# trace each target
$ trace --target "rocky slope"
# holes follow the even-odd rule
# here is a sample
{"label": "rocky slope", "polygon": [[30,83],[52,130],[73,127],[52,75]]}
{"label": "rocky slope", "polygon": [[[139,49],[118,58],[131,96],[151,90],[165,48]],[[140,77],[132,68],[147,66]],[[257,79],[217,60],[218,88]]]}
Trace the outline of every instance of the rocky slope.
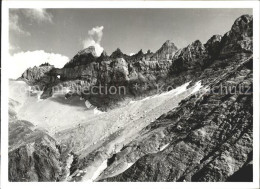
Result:
{"label": "rocky slope", "polygon": [[[252,89],[253,83],[252,36],[252,16],[244,15],[236,20],[230,30],[224,36],[214,35],[203,45],[198,39],[183,49],[179,49],[170,41],[165,42],[161,48],[154,53],[140,51],[132,56],[125,55],[119,48],[109,56],[104,51],[99,58],[92,47],[82,50],[68,63],[62,69],[50,68],[48,64],[31,71],[27,70],[21,78],[29,83],[34,85],[39,83],[45,88],[41,98],[48,98],[53,95],[52,87],[67,87],[73,85],[79,87],[104,85],[126,86],[126,95],[88,95],[72,91],[72,93],[80,96],[95,106],[106,109],[112,107],[116,104],[141,97],[156,94],[156,85],[163,85],[160,92],[167,91],[169,84],[173,88],[189,83],[188,91],[193,95],[182,94],[182,98],[177,99],[171,98],[166,102],[162,103],[166,111],[162,113],[162,109],[156,111],[161,105],[151,110],[153,115],[136,112],[142,116],[135,120],[131,119],[112,133],[106,133],[104,140],[92,141],[93,145],[88,142],[92,136],[99,137],[98,133],[93,135],[89,130],[92,126],[87,123],[79,127],[62,131],[51,137],[42,131],[33,130],[31,125],[15,118],[15,111],[10,111],[10,116],[15,121],[10,121],[11,148],[9,154],[9,170],[16,170],[9,173],[9,180],[14,181],[29,181],[34,180],[57,181],[61,180],[78,181],[86,180],[105,181],[236,181],[242,177],[247,181],[252,181],[252,158],[253,100]],[[117,116],[123,106],[95,119],[96,124],[104,125],[110,118],[105,115]],[[203,87],[201,91],[193,94],[199,81]],[[14,138],[18,135],[27,140],[20,143]],[[127,113],[138,111],[138,106],[133,106]],[[90,134],[89,139],[80,139],[83,130],[83,135]],[[130,133],[136,133],[127,140],[122,139]],[[152,122],[147,119],[156,117],[159,113],[159,118]],[[184,98],[177,107],[171,105]],[[135,83],[139,84],[139,90],[132,88]],[[67,141],[63,151],[59,146],[63,145]],[[37,138],[33,137],[35,132],[45,134],[37,134]],[[23,126],[22,130],[15,130],[19,126]],[[29,139],[25,138],[29,132]],[[23,166],[24,162],[28,166]]]}
{"label": "rocky slope", "polygon": [[[215,94],[206,90],[192,96],[180,103],[179,107],[164,115],[154,122],[146,127],[135,140],[126,146],[122,151],[115,155],[112,165],[104,171],[100,178],[103,179],[108,175],[118,170],[124,163],[133,164],[128,170],[114,177],[105,179],[108,181],[211,181],[225,181],[249,162],[252,161],[252,120],[252,99],[252,59],[249,55],[245,54],[243,58],[239,57],[232,57],[233,61],[229,61],[229,72],[221,70],[217,70],[218,76],[212,78],[208,75],[204,74],[200,78],[209,89],[213,89]],[[232,91],[222,94],[220,86],[231,86],[232,83]],[[238,94],[239,87],[244,87],[244,94]],[[163,150],[158,146],[164,145]],[[215,69],[220,65],[211,68]]]}
{"label": "rocky slope", "polygon": [[8,176],[10,181],[14,182],[19,181],[23,182],[34,181],[60,181],[65,180],[70,171],[68,166],[72,163],[70,161],[71,157],[70,152],[63,150],[61,146],[57,144],[54,138],[48,135],[45,131],[37,129],[33,124],[28,121],[18,119],[16,113],[16,108],[20,103],[9,98],[9,160],[8,164],[9,168]]}
{"label": "rocky slope", "polygon": [[[206,88],[198,93],[186,99],[179,104],[179,107],[162,116],[153,123],[147,126],[134,141],[125,146],[120,152],[114,155],[109,167],[97,178],[101,181],[238,181],[238,178],[244,178],[240,181],[252,181],[252,155],[253,151],[252,146],[253,135],[252,131],[253,127],[253,97],[252,93],[253,71],[252,46],[252,24],[252,16],[245,15],[237,19],[229,32],[219,41],[220,37],[214,37],[210,39],[210,44],[215,41],[220,53],[210,65],[202,73],[198,78]],[[188,47],[181,50],[180,56],[182,61],[180,64],[183,68],[190,69],[185,65],[192,65],[197,60],[197,56],[189,60],[192,55],[184,52],[188,49],[197,49]],[[126,163],[131,167],[122,173],[118,170]],[[204,58],[201,46],[198,42],[199,58]],[[227,41],[231,41],[235,44],[228,44]],[[114,172],[120,173],[114,177]],[[158,147],[163,144],[163,147]],[[246,42],[244,36],[246,36]]]}

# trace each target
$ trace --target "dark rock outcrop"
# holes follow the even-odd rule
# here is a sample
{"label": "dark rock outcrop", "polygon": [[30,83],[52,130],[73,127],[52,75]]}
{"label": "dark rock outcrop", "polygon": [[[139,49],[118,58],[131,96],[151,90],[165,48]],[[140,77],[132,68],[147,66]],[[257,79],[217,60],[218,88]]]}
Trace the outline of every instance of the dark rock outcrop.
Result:
{"label": "dark rock outcrop", "polygon": [[188,70],[199,69],[204,66],[206,57],[206,50],[203,44],[198,40],[196,40],[191,44],[184,48],[177,51],[174,56],[173,58],[173,62],[171,67],[171,71],[173,74]]}
{"label": "dark rock outcrop", "polygon": [[57,181],[62,173],[62,169],[60,159],[60,154],[59,150],[56,145],[56,141],[47,135],[37,138],[33,138],[32,142],[19,147],[10,152],[9,153],[9,181]]}
{"label": "dark rock outcrop", "polygon": [[145,60],[151,60],[151,58],[154,53],[149,50],[143,55],[145,56]]}
{"label": "dark rock outcrop", "polygon": [[142,48],[139,52],[128,58],[130,59],[127,59],[131,62],[135,62],[140,61],[146,58],[144,58],[145,56],[145,55],[142,50]]}
{"label": "dark rock outcrop", "polygon": [[55,140],[44,131],[36,129],[34,125],[28,121],[22,120],[17,119],[15,108],[19,103],[9,98],[9,143],[8,164],[9,170],[8,175],[9,181],[14,182],[50,181],[60,181],[64,180],[69,172],[68,163],[70,163],[67,158],[70,158],[68,151],[64,151]]}
{"label": "dark rock outcrop", "polygon": [[49,83],[55,82],[55,79],[57,78],[49,76],[48,74],[53,68],[54,70],[54,66],[49,64],[50,63],[43,63],[45,64],[41,64],[39,67],[35,66],[33,68],[29,68],[26,70],[25,71],[19,79],[23,80],[32,85],[34,85],[38,83],[48,84]]}
{"label": "dark rock outcrop", "polygon": [[97,62],[107,61],[111,60],[110,59],[106,52],[104,50],[98,58],[97,57]]}
{"label": "dark rock outcrop", "polygon": [[204,45],[207,51],[209,58],[209,59],[213,60],[218,57],[219,53],[221,49],[221,42],[222,36],[220,35],[214,35],[207,41],[208,42]]}
{"label": "dark rock outcrop", "polygon": [[121,58],[125,58],[128,57],[126,54],[122,53],[122,52],[118,47],[110,56],[111,59]]}
{"label": "dark rock outcrop", "polygon": [[253,40],[252,42],[253,34],[253,16],[248,15],[244,15],[236,19],[236,20],[231,29],[231,30],[224,35],[222,41],[222,48],[220,52],[220,55],[225,57],[225,56],[229,55],[238,51],[247,52],[253,52]]}

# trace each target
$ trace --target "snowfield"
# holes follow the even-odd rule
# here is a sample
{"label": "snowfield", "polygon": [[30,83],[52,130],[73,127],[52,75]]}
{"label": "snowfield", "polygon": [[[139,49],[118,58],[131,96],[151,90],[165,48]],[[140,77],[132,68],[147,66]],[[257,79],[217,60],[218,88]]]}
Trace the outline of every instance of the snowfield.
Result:
{"label": "snowfield", "polygon": [[[43,100],[39,100],[40,91],[34,91],[34,95],[23,94],[17,93],[17,88],[21,87],[29,87],[23,82],[10,81],[9,95],[11,99],[18,101],[20,104],[17,115],[19,119],[27,120],[33,123],[39,129],[44,129],[62,145],[66,146],[71,149],[74,153],[79,154],[79,158],[83,158],[93,151],[101,151],[106,155],[100,158],[97,158],[80,172],[75,176],[81,178],[82,181],[94,181],[106,169],[107,159],[109,155],[119,151],[126,144],[130,142],[136,137],[137,133],[150,123],[154,121],[163,114],[166,113],[176,107],[180,101],[201,89],[201,83],[197,82],[193,87],[187,89],[190,82],[186,83],[179,87],[170,91],[144,98],[140,100],[132,101],[126,105],[106,112],[102,112],[95,108],[88,109],[84,101],[77,96],[73,96],[68,99],[64,99],[64,94],[59,94],[55,93],[53,97]],[[134,162],[130,162],[112,175],[116,175],[128,169]],[[166,145],[160,148],[161,151],[168,146]]]}

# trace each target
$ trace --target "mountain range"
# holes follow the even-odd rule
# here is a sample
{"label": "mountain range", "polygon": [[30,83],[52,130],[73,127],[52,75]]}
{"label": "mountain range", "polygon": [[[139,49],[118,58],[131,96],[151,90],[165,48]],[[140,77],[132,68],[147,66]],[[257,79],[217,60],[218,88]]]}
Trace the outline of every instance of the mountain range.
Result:
{"label": "mountain range", "polygon": [[[132,56],[125,54],[118,48],[109,56],[105,51],[98,57],[93,46],[80,50],[62,69],[56,68],[48,63],[44,63],[38,67],[28,68],[16,82],[22,82],[31,87],[36,87],[40,92],[39,99],[41,104],[54,100],[60,103],[65,103],[56,99],[56,89],[68,88],[67,92],[61,95],[69,102],[79,98],[101,114],[70,128],[52,131],[40,129],[30,120],[23,120],[18,108],[21,103],[16,97],[9,99],[9,181],[107,181],[111,182],[122,181],[180,181],[252,181],[253,127],[253,17],[249,15],[243,15],[236,19],[230,30],[225,35],[214,35],[204,44],[198,40],[183,48],[177,48],[175,44],[168,40],[154,53],[149,50],[145,53],[141,50]],[[111,94],[97,93],[89,90],[98,86],[115,87],[124,87],[124,94]],[[121,117],[121,112],[127,112],[128,118]],[[58,109],[62,114],[65,109]],[[100,129],[104,124],[106,129]],[[133,114],[140,117],[135,118]]]}

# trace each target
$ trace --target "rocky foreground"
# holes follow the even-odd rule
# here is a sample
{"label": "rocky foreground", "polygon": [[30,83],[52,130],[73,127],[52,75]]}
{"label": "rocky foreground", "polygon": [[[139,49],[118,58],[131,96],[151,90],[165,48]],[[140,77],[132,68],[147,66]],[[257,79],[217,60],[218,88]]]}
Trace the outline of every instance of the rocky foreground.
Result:
{"label": "rocky foreground", "polygon": [[[183,99],[177,107],[173,107],[168,112],[153,111],[160,114],[160,118],[146,124],[142,122],[135,122],[137,126],[142,125],[129,140],[118,139],[117,132],[122,130],[116,130],[104,140],[96,142],[94,146],[87,148],[90,144],[83,144],[82,140],[73,139],[69,140],[71,133],[78,133],[80,128],[63,131],[50,136],[47,132],[37,129],[31,122],[17,119],[15,107],[19,106],[19,102],[10,99],[9,122],[9,181],[16,181],[169,181],[252,181],[252,160],[253,148],[252,144],[253,116],[253,62],[252,58],[253,44],[253,16],[243,15],[235,21],[230,31],[223,36],[215,35],[204,44],[197,40],[184,48],[179,49],[170,41],[165,42],[161,48],[154,53],[150,52],[144,53],[140,51],[132,56],[124,55],[119,48],[109,56],[104,51],[100,57],[96,56],[94,48],[90,47],[81,51],[69,62],[62,69],[58,69],[48,64],[26,70],[20,79],[33,86],[38,85],[43,92],[40,98],[47,99],[54,95],[53,87],[65,87],[73,85],[81,88],[86,86],[90,87],[102,85],[111,86],[126,86],[126,95],[98,95],[79,93],[72,89],[67,97],[77,95],[102,110],[111,111],[123,105],[128,100],[139,99],[156,94],[156,85],[165,84],[161,91],[167,91],[167,85],[175,88],[189,82],[188,90],[192,91],[199,81],[202,86],[201,90],[188,96],[182,95]],[[135,128],[125,126],[126,131],[136,130]],[[132,87],[136,83],[140,86],[138,90]],[[168,104],[174,103],[174,99],[170,100]],[[88,128],[87,124],[82,128]],[[142,120],[141,116],[138,120]]]}

